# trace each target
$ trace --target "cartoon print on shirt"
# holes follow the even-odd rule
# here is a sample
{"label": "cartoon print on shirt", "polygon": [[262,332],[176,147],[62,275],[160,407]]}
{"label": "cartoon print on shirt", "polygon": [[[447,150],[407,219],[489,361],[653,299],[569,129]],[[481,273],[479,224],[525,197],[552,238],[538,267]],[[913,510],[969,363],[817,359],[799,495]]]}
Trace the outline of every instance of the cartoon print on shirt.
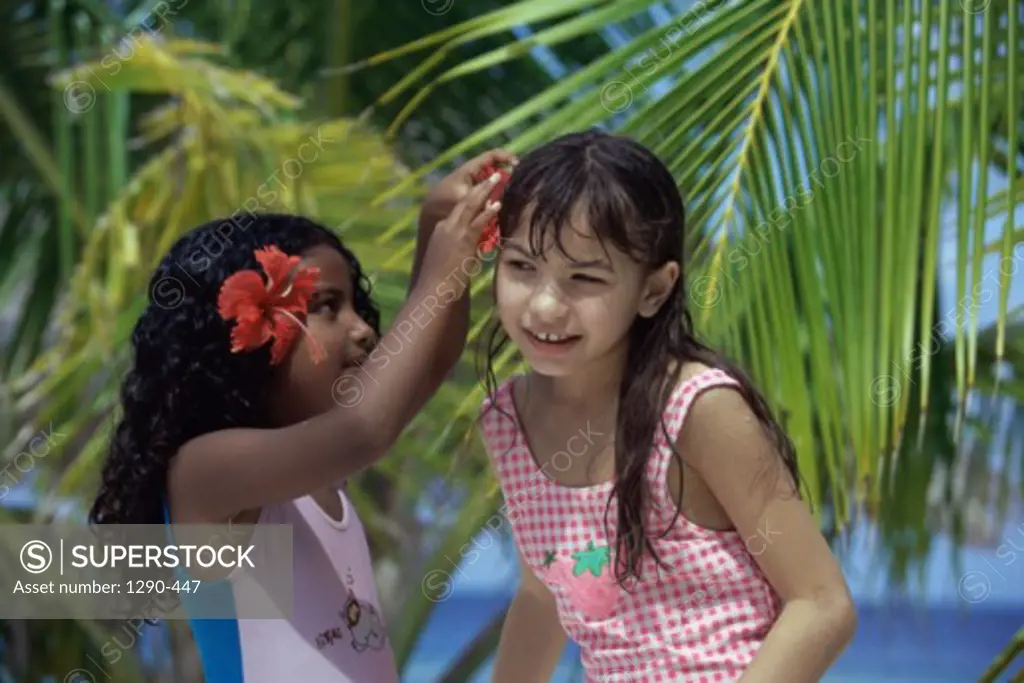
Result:
{"label": "cartoon print on shirt", "polygon": [[545,558],[542,563],[543,567],[548,568],[556,561],[556,553],[553,551],[547,551],[545,554]]}
{"label": "cartoon print on shirt", "polygon": [[573,576],[581,576],[585,571],[590,571],[593,576],[597,577],[601,576],[604,567],[608,565],[610,553],[608,546],[596,547],[593,541],[590,541],[585,549],[577,551],[570,556],[576,561],[573,570]]}
{"label": "cartoon print on shirt", "polygon": [[559,556],[554,552],[546,552],[542,566],[547,579],[557,587],[557,592],[561,594],[571,607],[571,611],[581,614],[589,619],[596,620],[608,618],[613,614],[622,592],[611,573],[604,570],[610,565],[610,549],[606,546],[596,546],[591,540],[585,548],[572,553],[569,557]]}
{"label": "cartoon print on shirt", "polygon": [[386,634],[380,617],[376,609],[372,604],[359,602],[349,587],[349,596],[344,609],[341,615],[353,637],[352,646],[357,652],[362,652],[368,649],[375,650],[382,650],[386,641]]}
{"label": "cartoon print on shirt", "polygon": [[347,594],[344,609],[338,613],[343,625],[329,628],[322,631],[317,635],[315,640],[318,651],[343,641],[346,629],[353,635],[352,647],[358,652],[383,649],[386,639],[385,631],[378,613],[373,605],[357,600],[352,588],[355,582],[351,568],[348,568],[346,574]]}
{"label": "cartoon print on shirt", "polygon": [[316,645],[318,650],[321,650],[328,646],[332,645],[337,641],[341,641],[344,634],[342,627],[334,627],[325,630],[316,636]]}

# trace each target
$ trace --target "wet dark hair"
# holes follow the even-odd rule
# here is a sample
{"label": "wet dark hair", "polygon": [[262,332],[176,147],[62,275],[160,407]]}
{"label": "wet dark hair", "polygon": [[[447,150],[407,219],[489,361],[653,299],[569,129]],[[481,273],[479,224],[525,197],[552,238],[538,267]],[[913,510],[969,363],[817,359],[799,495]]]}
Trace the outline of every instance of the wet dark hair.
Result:
{"label": "wet dark hair", "polygon": [[148,304],[135,324],[131,339],[134,361],[120,389],[121,412],[103,468],[100,488],[88,516],[91,524],[162,524],[168,463],[182,445],[197,436],[228,428],[271,426],[268,404],[273,368],[270,364],[269,344],[255,351],[235,354],[230,351],[231,322],[222,320],[216,307],[219,290],[226,277],[242,269],[262,270],[253,252],[271,244],[294,256],[321,245],[336,249],[345,258],[354,276],[354,310],[379,334],[379,312],[370,295],[370,284],[354,254],[330,230],[306,218],[291,215],[261,214],[207,222],[182,236],[165,255],[149,281]]}
{"label": "wet dark hair", "polygon": [[[588,221],[603,246],[610,244],[652,270],[672,261],[684,266],[685,209],[673,175],[651,151],[631,140],[596,130],[562,136],[526,155],[516,167],[504,192],[499,218],[501,237],[506,240],[525,217],[529,222],[529,249],[539,256],[551,241],[568,257],[561,240],[562,229],[569,225],[576,209],[585,210]],[[630,330],[626,366],[619,392],[615,450],[615,480],[612,494],[618,501],[615,548],[616,579],[623,587],[630,578],[640,578],[641,563],[647,552],[661,564],[645,523],[645,508],[651,498],[644,475],[659,426],[668,435],[662,417],[671,393],[680,382],[683,362],[694,362],[720,369],[738,381],[738,388],[776,447],[799,495],[797,461],[791,441],[773,417],[767,403],[741,369],[697,339],[689,310],[682,273],[668,299],[652,318],[637,317]],[[484,350],[486,361],[484,379],[493,407],[498,386],[493,363],[509,339],[496,316]],[[669,441],[682,474],[682,458]]]}

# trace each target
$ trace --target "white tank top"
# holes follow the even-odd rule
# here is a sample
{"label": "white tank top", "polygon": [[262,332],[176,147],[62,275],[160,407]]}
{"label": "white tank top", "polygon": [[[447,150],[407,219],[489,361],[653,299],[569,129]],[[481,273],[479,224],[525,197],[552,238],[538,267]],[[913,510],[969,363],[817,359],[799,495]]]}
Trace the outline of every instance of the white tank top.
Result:
{"label": "white tank top", "polygon": [[[363,527],[343,491],[337,491],[345,514],[340,522],[329,517],[309,495],[283,504],[263,506],[257,524],[292,524],[293,564],[293,599],[290,619],[194,619],[189,622],[203,662],[206,683],[279,683],[286,680],[307,683],[398,683],[399,679],[381,610]],[[238,600],[248,598],[239,594],[245,586],[221,582]]]}

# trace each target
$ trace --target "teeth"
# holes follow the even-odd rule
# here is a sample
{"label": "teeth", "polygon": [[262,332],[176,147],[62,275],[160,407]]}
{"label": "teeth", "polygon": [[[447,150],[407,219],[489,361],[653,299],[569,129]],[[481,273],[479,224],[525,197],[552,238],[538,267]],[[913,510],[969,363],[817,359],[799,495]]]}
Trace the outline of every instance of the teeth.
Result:
{"label": "teeth", "polygon": [[544,333],[535,334],[535,336],[542,341],[549,342],[560,342],[565,341],[569,337],[550,334]]}

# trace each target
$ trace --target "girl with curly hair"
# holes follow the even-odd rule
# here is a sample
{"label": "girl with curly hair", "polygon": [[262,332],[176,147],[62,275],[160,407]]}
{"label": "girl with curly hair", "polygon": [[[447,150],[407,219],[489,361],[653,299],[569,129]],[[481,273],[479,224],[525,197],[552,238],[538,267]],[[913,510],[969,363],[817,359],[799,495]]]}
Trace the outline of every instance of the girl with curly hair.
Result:
{"label": "girl with curly hair", "polygon": [[[382,620],[365,534],[343,488],[343,481],[382,458],[460,357],[468,328],[469,302],[468,279],[482,233],[498,207],[488,198],[499,177],[473,184],[480,169],[516,161],[509,153],[496,149],[466,163],[436,186],[422,208],[409,296],[393,325],[404,341],[397,352],[379,353],[379,314],[358,259],[331,231],[303,217],[255,214],[247,226],[215,221],[197,227],[174,244],[151,277],[149,302],[131,334],[135,361],[121,387],[122,413],[102,473],[102,482],[89,516],[92,524],[284,524],[293,526],[292,615],[281,619],[190,619],[207,683],[255,683],[276,681],[386,683],[399,680]],[[174,282],[183,290],[167,296]]]}

